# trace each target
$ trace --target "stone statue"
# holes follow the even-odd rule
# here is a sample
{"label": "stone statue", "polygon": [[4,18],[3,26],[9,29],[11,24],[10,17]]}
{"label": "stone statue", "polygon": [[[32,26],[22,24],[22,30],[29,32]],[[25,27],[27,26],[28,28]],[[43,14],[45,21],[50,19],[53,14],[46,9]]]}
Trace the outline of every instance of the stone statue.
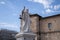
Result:
{"label": "stone statue", "polygon": [[28,9],[25,9],[25,6],[22,12],[22,14],[20,18],[21,18],[21,30],[20,28],[21,32],[26,32],[31,31],[29,29],[30,25],[30,21],[31,23],[30,18],[28,11]]}
{"label": "stone statue", "polygon": [[35,35],[37,34],[31,33],[30,25],[31,23],[30,17],[28,11],[28,9],[25,9],[25,6],[24,9],[23,9],[21,17],[20,16],[21,22],[21,30],[20,28],[21,33],[20,31],[16,36],[16,40],[34,40],[35,39]]}

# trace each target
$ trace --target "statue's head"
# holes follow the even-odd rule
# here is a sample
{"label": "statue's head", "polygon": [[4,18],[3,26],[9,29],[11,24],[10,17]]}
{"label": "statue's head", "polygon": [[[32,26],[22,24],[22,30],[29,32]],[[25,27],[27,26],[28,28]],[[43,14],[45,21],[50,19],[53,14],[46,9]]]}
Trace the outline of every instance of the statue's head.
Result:
{"label": "statue's head", "polygon": [[26,9],[25,5],[24,8],[22,11],[24,13],[28,13],[28,11],[30,10]]}

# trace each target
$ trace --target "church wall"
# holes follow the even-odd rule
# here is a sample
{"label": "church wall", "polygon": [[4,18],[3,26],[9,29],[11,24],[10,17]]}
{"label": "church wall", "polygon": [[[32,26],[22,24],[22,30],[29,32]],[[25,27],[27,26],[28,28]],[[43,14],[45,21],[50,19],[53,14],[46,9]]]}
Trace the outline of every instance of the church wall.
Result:
{"label": "church wall", "polygon": [[[54,17],[42,19],[40,21],[40,32],[48,32],[55,31],[59,31],[60,29],[60,16],[56,16]],[[52,23],[51,24],[50,30],[48,27],[48,23]]]}
{"label": "church wall", "polygon": [[[42,19],[40,21],[40,39],[43,40],[60,40],[60,16],[56,16],[54,17]],[[52,23],[51,28],[49,30],[48,26],[48,23]]]}
{"label": "church wall", "polygon": [[31,16],[31,27],[30,25],[32,32],[37,33],[39,29],[38,26],[39,28],[39,17],[37,16]]}
{"label": "church wall", "polygon": [[[60,16],[57,16],[45,18],[39,18],[39,16],[31,16],[31,28],[32,32],[36,33],[36,37],[35,40],[59,40],[60,38]],[[48,24],[51,23],[51,25],[49,29]],[[39,21],[39,19],[40,19],[40,20]]]}
{"label": "church wall", "polygon": [[41,39],[42,40],[60,40],[60,32],[56,32],[54,33],[43,33],[40,35]]}
{"label": "church wall", "polygon": [[39,36],[38,32],[39,34],[39,17],[37,16],[31,16],[31,27],[30,25],[32,32],[36,34],[35,40],[38,40]]}

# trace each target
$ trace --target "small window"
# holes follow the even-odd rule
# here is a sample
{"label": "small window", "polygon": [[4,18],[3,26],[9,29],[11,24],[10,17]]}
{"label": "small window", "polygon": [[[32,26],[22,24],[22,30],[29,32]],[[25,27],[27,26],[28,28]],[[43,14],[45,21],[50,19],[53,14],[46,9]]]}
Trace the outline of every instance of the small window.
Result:
{"label": "small window", "polygon": [[23,39],[26,40],[26,38]]}
{"label": "small window", "polygon": [[48,27],[50,31],[51,30],[52,24],[53,23],[48,23]]}
{"label": "small window", "polygon": [[34,38],[33,40],[35,40]]}

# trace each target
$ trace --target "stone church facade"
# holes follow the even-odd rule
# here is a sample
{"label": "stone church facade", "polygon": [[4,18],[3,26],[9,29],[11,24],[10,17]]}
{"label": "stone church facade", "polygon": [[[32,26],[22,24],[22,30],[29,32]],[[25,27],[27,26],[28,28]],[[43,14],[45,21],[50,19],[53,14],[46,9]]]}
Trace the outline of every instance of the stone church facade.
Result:
{"label": "stone church facade", "polygon": [[30,14],[31,24],[30,28],[32,31],[32,32],[36,34],[35,40],[60,40],[60,14],[55,15],[51,16],[45,17],[44,18],[37,14]]}
{"label": "stone church facade", "polygon": [[32,14],[34,15],[30,15],[32,23],[31,24],[31,28],[33,32],[37,34],[36,38],[34,39],[39,40],[60,40],[60,14],[47,17],[44,18],[40,16],[37,14]]}

